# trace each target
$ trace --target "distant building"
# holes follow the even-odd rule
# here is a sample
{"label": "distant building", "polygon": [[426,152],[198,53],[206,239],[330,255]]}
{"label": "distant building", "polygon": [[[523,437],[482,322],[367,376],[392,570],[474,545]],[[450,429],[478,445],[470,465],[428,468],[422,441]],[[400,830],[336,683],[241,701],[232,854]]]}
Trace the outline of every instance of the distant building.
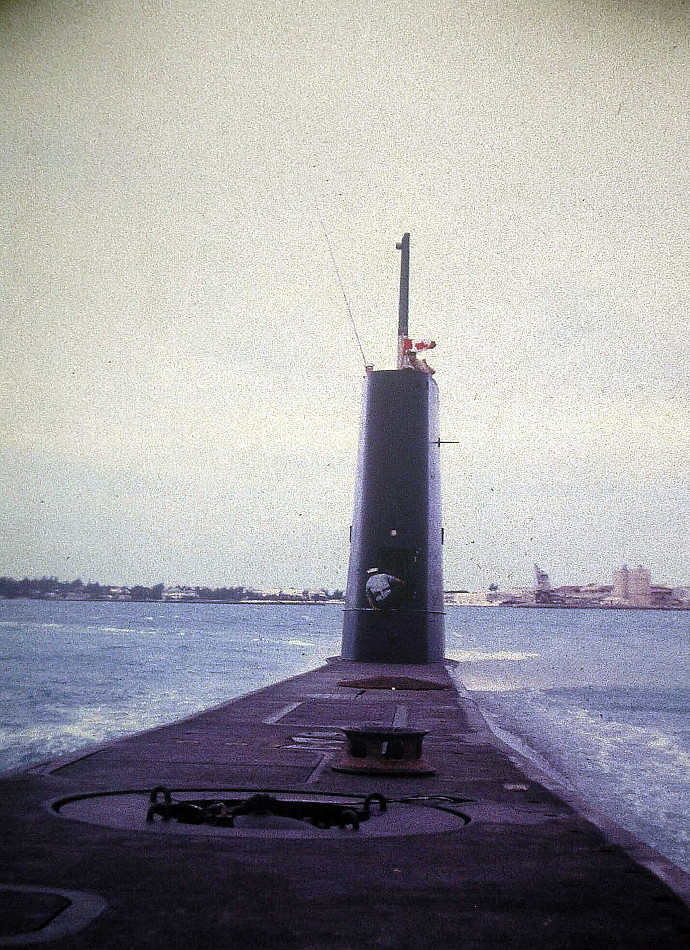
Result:
{"label": "distant building", "polygon": [[668,587],[664,585],[651,585],[650,596],[652,606],[657,607],[677,607],[682,605],[681,599],[675,596],[675,592],[673,588]]}
{"label": "distant building", "polygon": [[565,585],[557,587],[552,590],[553,602],[560,606],[575,607],[601,607],[610,594],[612,589],[611,585],[600,585],[591,583],[584,585]]}
{"label": "distant building", "polygon": [[549,575],[536,564],[534,564],[534,575],[535,579],[534,594],[534,599],[535,603],[551,603],[551,584]]}
{"label": "distant building", "polygon": [[469,606],[488,606],[495,602],[489,599],[489,593],[483,590],[474,592],[464,591],[448,591],[444,592],[444,601],[446,605]]}
{"label": "distant building", "polygon": [[536,564],[534,564],[535,584],[535,591],[547,591],[551,590],[551,585],[549,575]]}
{"label": "distant building", "polygon": [[132,600],[130,587],[114,586],[107,586],[102,588],[99,599],[113,600],[123,602]]}
{"label": "distant building", "polygon": [[610,598],[610,603],[615,606],[648,607],[653,605],[651,578],[651,573],[641,565],[629,570],[626,564],[613,573],[613,585]]}
{"label": "distant building", "polygon": [[187,587],[176,586],[163,589],[160,600],[170,602],[190,602],[199,600],[199,594],[195,589]]}
{"label": "distant building", "polygon": [[535,581],[533,587],[496,590],[497,584],[481,591],[449,590],[445,592],[445,604],[463,606],[546,607],[573,608],[631,608],[690,609],[690,587],[672,587],[652,583],[650,571],[641,566],[630,570],[626,565],[614,572],[613,585],[593,583],[578,585],[569,584],[552,587],[549,577],[538,565],[534,565]]}
{"label": "distant building", "polygon": [[613,572],[613,586],[611,594],[612,599],[620,601],[627,602],[629,598],[629,573],[627,565],[624,564],[621,569]]}
{"label": "distant building", "polygon": [[629,598],[632,606],[651,606],[652,601],[651,592],[651,573],[640,565],[629,572]]}

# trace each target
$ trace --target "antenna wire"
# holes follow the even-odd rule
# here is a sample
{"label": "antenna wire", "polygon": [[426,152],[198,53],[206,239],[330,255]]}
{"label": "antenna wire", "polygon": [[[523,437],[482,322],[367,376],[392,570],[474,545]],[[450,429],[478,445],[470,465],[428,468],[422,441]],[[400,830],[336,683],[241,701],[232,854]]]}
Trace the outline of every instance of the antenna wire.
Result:
{"label": "antenna wire", "polygon": [[367,361],[361,340],[343,282],[333,249],[316,197],[312,194],[316,214],[326,241],[331,259],[345,303],[352,327],[365,367],[369,365]]}

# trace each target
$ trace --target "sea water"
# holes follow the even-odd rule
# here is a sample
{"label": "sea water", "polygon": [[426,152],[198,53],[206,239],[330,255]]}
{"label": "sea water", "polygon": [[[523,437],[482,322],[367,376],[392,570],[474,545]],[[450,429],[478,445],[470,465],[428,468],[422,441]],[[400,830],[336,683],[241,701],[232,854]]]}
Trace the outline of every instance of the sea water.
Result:
{"label": "sea water", "polygon": [[[458,662],[456,676],[471,690],[490,720],[534,751],[591,805],[626,827],[680,865],[690,870],[690,614],[677,612],[483,608],[447,608],[447,655]],[[56,602],[0,600],[0,770],[25,765],[68,753],[185,716],[286,677],[310,670],[339,652],[342,610],[339,606]]]}
{"label": "sea water", "polygon": [[489,721],[537,754],[562,783],[576,790],[586,803],[630,831],[690,872],[690,613],[652,610],[589,610],[482,608],[448,608],[447,655],[461,661],[456,676],[473,692]]}

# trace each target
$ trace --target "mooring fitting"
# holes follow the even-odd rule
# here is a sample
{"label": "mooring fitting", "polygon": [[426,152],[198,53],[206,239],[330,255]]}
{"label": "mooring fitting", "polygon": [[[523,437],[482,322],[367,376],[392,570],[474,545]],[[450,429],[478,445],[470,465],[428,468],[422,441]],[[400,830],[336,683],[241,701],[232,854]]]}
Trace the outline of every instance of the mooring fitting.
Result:
{"label": "mooring fitting", "polygon": [[354,773],[396,776],[415,775],[430,775],[436,772],[422,759],[422,743],[427,730],[411,730],[405,727],[370,725],[342,729],[348,742],[348,750],[345,756],[331,765],[331,770]]}

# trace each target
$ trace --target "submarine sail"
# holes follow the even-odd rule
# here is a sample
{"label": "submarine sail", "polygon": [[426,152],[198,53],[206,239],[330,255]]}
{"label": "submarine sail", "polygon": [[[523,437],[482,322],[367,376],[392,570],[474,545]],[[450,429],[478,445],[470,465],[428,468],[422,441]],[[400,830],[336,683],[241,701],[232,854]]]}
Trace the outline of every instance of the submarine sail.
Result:
{"label": "submarine sail", "polygon": [[342,659],[364,662],[418,664],[441,662],[444,657],[444,624],[440,479],[439,393],[432,371],[418,355],[408,335],[409,233],[397,246],[401,253],[397,370],[369,371],[365,379],[364,396],[342,643]]}

